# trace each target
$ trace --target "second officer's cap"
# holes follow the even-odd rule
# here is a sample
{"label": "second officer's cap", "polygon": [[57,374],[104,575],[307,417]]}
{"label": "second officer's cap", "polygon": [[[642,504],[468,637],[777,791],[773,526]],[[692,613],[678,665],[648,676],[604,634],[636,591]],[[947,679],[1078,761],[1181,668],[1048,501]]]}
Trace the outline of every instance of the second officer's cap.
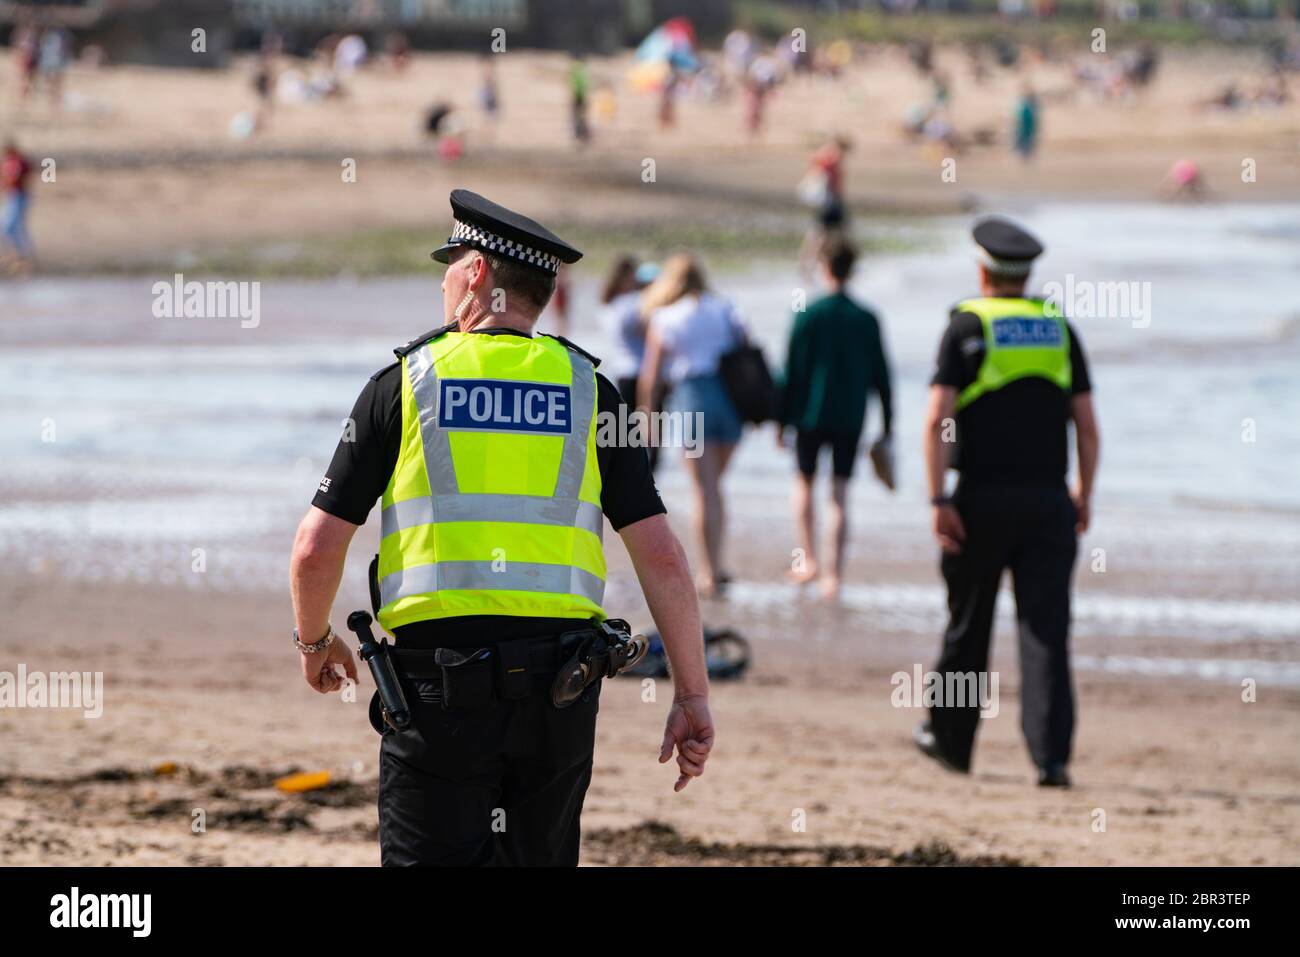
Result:
{"label": "second officer's cap", "polygon": [[1010,277],[1023,277],[1029,274],[1033,261],[1045,251],[1043,245],[1029,232],[1013,222],[1001,217],[992,216],[978,220],[972,232],[972,237],[979,250],[980,263],[993,274]]}
{"label": "second officer's cap", "polygon": [[431,254],[435,261],[447,263],[453,250],[462,246],[467,246],[495,255],[513,259],[553,275],[557,273],[560,265],[579,261],[582,253],[533,220],[493,202],[469,190],[455,189],[449,194],[454,220],[452,233],[446,242]]}

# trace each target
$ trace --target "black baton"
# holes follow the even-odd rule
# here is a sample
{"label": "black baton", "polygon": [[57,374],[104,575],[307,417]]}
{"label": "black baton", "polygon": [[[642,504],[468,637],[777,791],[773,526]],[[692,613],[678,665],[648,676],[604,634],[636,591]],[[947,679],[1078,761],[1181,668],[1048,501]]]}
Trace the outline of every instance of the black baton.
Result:
{"label": "black baton", "polygon": [[404,693],[396,675],[386,638],[376,641],[371,630],[372,616],[362,609],[348,615],[347,626],[358,637],[360,657],[368,664],[377,688],[383,708],[384,720],[398,731],[405,730],[412,721]]}

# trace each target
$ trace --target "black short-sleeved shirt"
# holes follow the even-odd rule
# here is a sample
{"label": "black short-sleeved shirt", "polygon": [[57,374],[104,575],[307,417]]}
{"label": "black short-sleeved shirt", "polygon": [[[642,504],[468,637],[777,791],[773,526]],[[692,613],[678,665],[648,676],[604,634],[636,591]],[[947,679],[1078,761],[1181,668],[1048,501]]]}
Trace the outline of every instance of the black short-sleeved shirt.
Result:
{"label": "black short-sleeved shirt", "polygon": [[[355,403],[351,417],[352,429],[339,443],[311,504],[356,525],[364,524],[369,513],[386,488],[398,461],[402,424],[401,401],[401,362],[390,365],[371,376]],[[616,531],[645,518],[667,512],[653,480],[647,449],[635,446],[598,444],[597,457],[601,477],[601,509]],[[395,630],[401,643],[416,646],[429,643],[464,645],[573,630],[576,620],[501,616],[465,616],[412,624]],[[618,416],[622,401],[615,386],[601,374],[597,375],[597,412]],[[474,334],[525,334],[511,329],[476,329]]]}
{"label": "black short-sleeved shirt", "polygon": [[[1068,470],[1068,431],[1072,396],[1092,391],[1088,366],[1078,332],[1068,323],[1072,379],[1070,394],[1042,377],[1027,377],[985,394],[957,413],[957,442],[951,465],[960,471],[962,484],[995,484],[1016,487],[1056,486],[1064,481]],[[984,356],[985,342],[982,322],[977,315],[954,308],[939,348],[932,384],[953,387],[959,392],[975,381]]]}

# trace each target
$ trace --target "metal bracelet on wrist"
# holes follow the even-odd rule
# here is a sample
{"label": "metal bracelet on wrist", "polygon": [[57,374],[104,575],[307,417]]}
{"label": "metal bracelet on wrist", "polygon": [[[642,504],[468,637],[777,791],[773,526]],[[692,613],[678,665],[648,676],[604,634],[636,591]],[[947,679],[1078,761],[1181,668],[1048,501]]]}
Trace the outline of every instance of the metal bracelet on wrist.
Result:
{"label": "metal bracelet on wrist", "polygon": [[327,648],[336,638],[336,634],[331,624],[327,623],[327,632],[324,637],[313,643],[309,644],[305,644],[300,640],[298,631],[294,628],[293,635],[294,645],[304,654],[315,654]]}

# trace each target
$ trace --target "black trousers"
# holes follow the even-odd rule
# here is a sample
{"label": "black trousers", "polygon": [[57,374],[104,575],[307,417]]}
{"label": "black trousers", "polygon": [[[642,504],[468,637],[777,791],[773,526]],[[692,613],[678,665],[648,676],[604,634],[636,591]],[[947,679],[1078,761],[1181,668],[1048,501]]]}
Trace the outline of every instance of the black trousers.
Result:
{"label": "black trousers", "polygon": [[[1044,488],[959,488],[953,498],[965,526],[966,540],[959,555],[942,555],[941,568],[948,590],[949,621],[935,671],[944,675],[986,672],[997,596],[1003,569],[1011,569],[1018,620],[1022,729],[1032,758],[1037,766],[1069,762],[1074,722],[1074,702],[1068,651],[1071,577],[1077,549],[1076,511],[1064,485]],[[980,718],[978,702],[962,707],[930,708],[930,724],[942,750],[958,764],[968,767]]]}
{"label": "black trousers", "polygon": [[535,681],[530,697],[498,701],[489,710],[466,713],[443,711],[440,702],[430,700],[435,682],[404,681],[408,702],[413,712],[413,724],[402,733],[386,728],[381,742],[378,810],[381,863],[385,866],[576,866],[579,853],[581,809],[591,777],[600,683],[593,685],[580,700],[562,711],[550,704],[548,679]]}

